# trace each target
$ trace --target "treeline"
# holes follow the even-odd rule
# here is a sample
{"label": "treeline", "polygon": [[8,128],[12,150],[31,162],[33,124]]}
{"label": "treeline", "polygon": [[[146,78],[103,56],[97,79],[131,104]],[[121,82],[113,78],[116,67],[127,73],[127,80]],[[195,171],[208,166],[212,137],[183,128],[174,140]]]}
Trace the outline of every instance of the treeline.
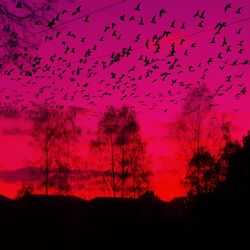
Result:
{"label": "treeline", "polygon": [[[34,125],[32,131],[32,136],[41,153],[40,164],[43,168],[40,188],[44,188],[46,195],[51,192],[61,195],[66,195],[70,193],[73,187],[87,191],[91,188],[101,190],[103,195],[117,197],[137,197],[150,190],[150,178],[152,174],[150,170],[150,157],[147,151],[146,143],[142,136],[135,109],[128,106],[123,106],[119,108],[109,106],[99,119],[96,134],[89,144],[90,159],[83,159],[77,148],[80,144],[82,129],[76,124],[77,112],[73,109],[66,111],[62,109],[42,109],[34,120]],[[187,188],[189,197],[220,191],[244,192],[249,189],[250,149],[250,132],[240,141],[233,139],[232,133],[233,129],[232,123],[225,115],[219,116],[215,109],[215,104],[210,92],[204,84],[191,90],[186,96],[180,117],[176,119],[170,128],[171,136],[181,145],[178,154],[184,153],[187,162],[186,175],[183,181]],[[34,190],[28,185],[24,185],[19,192],[19,196]],[[81,183],[77,186],[76,181]],[[82,185],[83,180],[87,181]]]}
{"label": "treeline", "polygon": [[[35,119],[32,134],[36,144],[40,152],[40,164],[42,169],[41,181],[39,182],[38,189],[43,190],[45,194],[54,193],[52,194],[66,195],[70,194],[73,188],[84,189],[97,189],[103,192],[103,195],[118,197],[138,197],[150,189],[150,178],[152,174],[150,170],[150,158],[146,150],[146,144],[141,135],[141,131],[136,116],[134,109],[125,106],[119,109],[112,106],[107,108],[105,112],[99,121],[95,138],[90,143],[89,148],[90,156],[88,160],[84,159],[78,151],[77,145],[81,139],[82,129],[75,122],[76,115],[72,112],[65,112],[58,110],[43,110],[40,116]],[[192,154],[189,155],[184,184],[188,189],[188,196],[191,197],[206,193],[211,193],[219,191],[228,192],[244,192],[249,189],[250,151],[250,132],[248,132],[241,141],[235,140],[224,134],[225,140],[219,151],[215,150],[213,151],[207,147],[202,145],[194,149]],[[24,183],[22,187],[18,190],[18,197],[34,191],[34,187],[30,184]],[[86,180],[86,184],[78,184]],[[229,124],[227,124],[227,131],[229,128]]]}
{"label": "treeline", "polygon": [[215,108],[217,106],[214,101],[214,97],[210,92],[206,85],[201,85],[191,90],[186,97],[180,117],[176,120],[171,128],[171,132],[179,143],[181,152],[186,155],[187,163],[186,175],[184,183],[188,188],[188,196],[192,197],[210,193],[214,193],[219,191],[228,192],[239,192],[243,193],[249,191],[250,161],[250,132],[245,135],[242,140],[234,139],[233,134],[234,127],[232,122],[225,114],[219,115]]}
{"label": "treeline", "polygon": [[[40,153],[40,164],[43,168],[39,189],[44,189],[45,194],[54,193],[61,195],[68,195],[76,183],[87,180],[85,186],[80,184],[77,188],[87,189],[92,185],[102,191],[106,195],[117,197],[137,197],[149,189],[151,172],[149,165],[150,161],[146,151],[146,144],[141,135],[141,129],[137,119],[135,110],[131,107],[125,106],[117,108],[109,106],[98,122],[97,130],[95,138],[91,140],[89,147],[90,156],[88,160],[84,159],[80,154],[78,148],[79,147],[82,133],[81,127],[76,124],[76,119],[77,115],[75,110],[66,111],[62,109],[42,109],[37,117],[34,118],[34,125],[32,131],[32,136]],[[18,197],[34,191],[30,184],[24,184],[18,192]]]}
{"label": "treeline", "polygon": [[245,135],[241,141],[233,140],[228,140],[222,150],[220,157],[216,158],[208,151],[202,147],[197,153],[196,152],[190,160],[186,177],[186,182],[189,186],[189,194],[192,196],[209,193],[213,193],[218,192],[223,193],[243,195],[249,194],[250,186],[250,131]]}

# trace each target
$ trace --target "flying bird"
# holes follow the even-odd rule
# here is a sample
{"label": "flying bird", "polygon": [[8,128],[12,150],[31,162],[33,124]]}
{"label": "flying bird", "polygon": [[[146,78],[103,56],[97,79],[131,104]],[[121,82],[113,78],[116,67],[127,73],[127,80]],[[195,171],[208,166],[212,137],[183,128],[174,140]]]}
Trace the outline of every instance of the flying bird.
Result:
{"label": "flying bird", "polygon": [[226,12],[230,9],[232,8],[232,4],[230,3],[229,3],[225,6],[224,11],[225,12]]}
{"label": "flying bird", "polygon": [[134,10],[139,11],[140,11],[140,7],[141,3],[138,3],[134,9]]}

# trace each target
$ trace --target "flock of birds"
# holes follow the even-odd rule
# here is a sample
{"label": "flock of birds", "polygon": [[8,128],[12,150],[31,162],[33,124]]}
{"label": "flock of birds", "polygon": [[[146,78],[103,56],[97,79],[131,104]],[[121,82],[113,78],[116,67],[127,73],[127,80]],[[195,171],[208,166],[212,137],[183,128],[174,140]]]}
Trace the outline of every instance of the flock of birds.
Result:
{"label": "flock of birds", "polygon": [[[188,29],[189,21],[181,22],[177,20],[168,20],[170,24],[166,24],[167,10],[162,8],[151,17],[141,15],[143,3],[138,3],[131,10],[124,13],[121,7],[119,18],[108,24],[103,26],[102,33],[83,37],[79,32],[69,28],[71,22],[82,22],[89,26],[96,19],[90,15],[85,14],[81,5],[71,11],[64,9],[53,16],[48,21],[45,31],[33,36],[42,36],[48,50],[45,54],[40,48],[22,47],[20,52],[15,55],[11,62],[6,66],[0,63],[1,75],[14,83],[10,86],[0,87],[0,108],[24,112],[30,116],[38,114],[40,108],[44,105],[62,108],[69,106],[79,106],[93,110],[93,115],[99,115],[99,105],[103,106],[107,99],[118,99],[122,103],[132,103],[143,110],[161,109],[163,113],[168,113],[172,105],[178,105],[184,102],[187,91],[209,81],[209,74],[214,75],[214,72],[224,78],[208,95],[213,100],[228,93],[233,93],[233,97],[238,100],[248,92],[248,86],[243,81],[246,72],[245,67],[250,65],[250,60],[245,55],[245,40],[241,38],[244,29],[240,26],[245,20],[240,19],[243,11],[243,7],[236,7],[229,3],[224,6],[224,13],[230,17],[239,17],[240,22],[221,21],[208,28],[206,24],[207,10],[198,10],[191,15],[191,21],[195,23],[196,27],[190,27],[197,31],[190,34]],[[161,32],[145,38],[143,32],[137,33],[131,41],[126,37],[126,33],[121,31],[125,25],[133,25],[135,30],[143,30],[144,26],[151,27],[153,32],[155,26],[160,25],[165,28]],[[103,55],[98,51],[104,51],[106,41],[118,44],[126,41],[127,45]],[[204,46],[212,53],[207,57],[206,53],[198,63],[195,58]],[[64,15],[70,15],[72,19],[63,22]],[[209,40],[199,40],[204,34],[208,34]],[[95,43],[90,44],[89,40],[93,41],[93,36],[98,36]],[[197,35],[197,42],[188,38]],[[52,44],[56,44],[55,50],[51,49],[48,56],[49,47],[54,48]],[[230,34],[226,31],[231,24]],[[175,33],[184,35],[174,36]],[[5,49],[3,44],[0,49]],[[22,8],[21,4],[16,8]],[[236,39],[231,39],[232,35]],[[203,47],[198,47],[201,43]]]}

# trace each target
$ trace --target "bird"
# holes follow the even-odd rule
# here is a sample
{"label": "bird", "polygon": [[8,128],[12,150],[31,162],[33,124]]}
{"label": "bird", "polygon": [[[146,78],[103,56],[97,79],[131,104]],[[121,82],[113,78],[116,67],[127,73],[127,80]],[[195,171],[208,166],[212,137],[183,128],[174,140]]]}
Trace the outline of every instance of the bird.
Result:
{"label": "bird", "polygon": [[143,27],[144,24],[142,16],[140,19],[139,25],[142,25]]}
{"label": "bird", "polygon": [[206,10],[203,10],[199,17],[202,19],[205,19],[205,14]]}
{"label": "bird", "polygon": [[75,11],[72,12],[72,16],[77,15],[79,13],[80,13],[82,5],[81,7],[81,5],[77,7]]}
{"label": "bird", "polygon": [[175,20],[173,20],[170,26],[171,28],[175,28]]}
{"label": "bird", "polygon": [[153,16],[151,20],[151,23],[156,24],[156,16]]}
{"label": "bird", "polygon": [[210,42],[211,44],[215,44],[215,34]]}
{"label": "bird", "polygon": [[198,27],[203,28],[204,21],[203,20],[199,22]]}
{"label": "bird", "polygon": [[185,26],[185,22],[183,22],[181,26],[181,29],[185,29],[186,27]]}
{"label": "bird", "polygon": [[140,7],[141,3],[138,3],[134,9],[134,10],[139,11],[140,11]]}
{"label": "bird", "polygon": [[17,2],[16,4],[16,8],[22,9],[23,7],[23,3],[21,2]]}
{"label": "bird", "polygon": [[224,36],[222,45],[223,47],[228,44],[227,41],[226,36],[225,38]]}
{"label": "bird", "polygon": [[120,20],[123,21],[125,21],[125,14],[121,16],[120,15]]}
{"label": "bird", "polygon": [[162,8],[159,13],[159,17],[161,18],[165,13],[166,15],[166,10]]}
{"label": "bird", "polygon": [[201,16],[199,14],[199,9],[198,12],[197,10],[193,16],[193,18]]}
{"label": "bird", "polygon": [[106,26],[104,29],[104,32],[106,32],[110,29],[112,28],[110,26]]}
{"label": "bird", "polygon": [[239,7],[236,11],[235,13],[238,14],[242,14],[241,9],[242,11],[242,7]]}
{"label": "bird", "polygon": [[81,10],[82,5],[79,5],[76,10],[76,12],[80,12]]}
{"label": "bird", "polygon": [[88,23],[89,21],[89,15],[86,15],[84,18],[84,22]]}
{"label": "bird", "polygon": [[139,34],[136,35],[136,38],[134,42],[138,42],[140,40],[141,36],[140,32]]}
{"label": "bird", "polygon": [[231,7],[232,9],[232,5],[233,4],[230,3],[226,4],[226,5],[224,9],[224,12],[227,12]]}
{"label": "bird", "polygon": [[240,28],[235,32],[239,35],[240,35],[243,28],[242,27]]}

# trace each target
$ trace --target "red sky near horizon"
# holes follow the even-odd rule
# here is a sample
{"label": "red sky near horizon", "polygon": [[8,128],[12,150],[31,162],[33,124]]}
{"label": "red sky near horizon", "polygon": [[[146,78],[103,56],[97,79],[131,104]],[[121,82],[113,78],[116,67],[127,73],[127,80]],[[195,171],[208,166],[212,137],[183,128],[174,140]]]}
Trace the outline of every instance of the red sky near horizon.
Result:
{"label": "red sky near horizon", "polygon": [[[250,115],[249,110],[250,102],[248,88],[249,84],[250,46],[250,3],[246,0],[232,0],[229,9],[224,10],[229,1],[220,0],[200,1],[196,0],[178,1],[169,0],[139,1],[131,0],[123,1],[113,0],[71,1],[63,0],[47,11],[46,17],[49,21],[60,12],[59,21],[50,29],[45,26],[29,27],[19,36],[29,38],[33,44],[35,39],[38,51],[28,47],[28,54],[41,57],[40,67],[32,76],[20,75],[20,70],[13,63],[3,60],[6,51],[5,47],[0,47],[0,52],[4,65],[0,73],[0,193],[14,198],[17,189],[24,180],[16,178],[3,178],[3,173],[9,172],[30,166],[39,166],[38,151],[34,146],[30,132],[33,123],[27,116],[36,110],[37,106],[46,103],[52,106],[78,107],[78,123],[83,129],[83,134],[79,144],[83,157],[88,157],[87,146],[95,134],[97,122],[106,106],[111,105],[117,106],[126,105],[134,106],[138,115],[143,136],[147,142],[148,150],[152,160],[152,188],[163,199],[168,200],[185,194],[186,190],[181,182],[185,174],[186,163],[175,140],[169,137],[169,126],[180,116],[184,98],[191,89],[204,83],[215,96],[216,110],[219,116],[226,115],[231,119],[235,128],[234,135],[239,139],[250,127]],[[131,55],[122,57],[121,60],[110,65],[112,53],[122,53],[123,48],[128,49],[131,45]],[[160,49],[158,53],[152,40],[154,36],[158,39],[165,31],[169,31],[170,35],[159,40]],[[91,193],[83,190],[75,192],[85,198],[103,194],[96,191]],[[226,22],[220,33],[214,36],[216,24]],[[24,61],[23,71],[29,71],[32,66]],[[205,9],[204,18],[193,15],[199,10],[199,16]],[[170,56],[173,45],[176,52],[174,56]],[[167,10],[160,18],[159,14],[161,9]],[[10,108],[18,111],[10,116]],[[72,15],[80,5],[80,11]],[[140,3],[139,11],[134,8]],[[155,15],[155,23],[150,21]],[[88,22],[83,21],[88,15]],[[144,45],[149,39],[149,46]],[[0,44],[6,42],[1,38]],[[165,72],[170,74],[164,78]],[[125,15],[123,22],[120,17]],[[66,8],[66,14],[61,13]],[[148,59],[149,65],[144,64]]]}

